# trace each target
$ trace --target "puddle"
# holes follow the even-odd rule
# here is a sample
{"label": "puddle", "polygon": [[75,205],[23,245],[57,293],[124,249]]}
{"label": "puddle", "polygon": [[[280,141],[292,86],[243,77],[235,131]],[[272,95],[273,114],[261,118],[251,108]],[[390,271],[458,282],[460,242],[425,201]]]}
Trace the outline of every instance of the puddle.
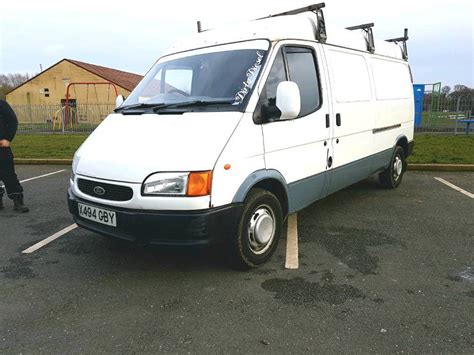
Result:
{"label": "puddle", "polygon": [[11,279],[18,279],[23,278],[30,279],[36,276],[32,270],[31,266],[33,262],[29,258],[23,257],[16,257],[9,259],[10,265],[6,266],[0,268],[0,272],[4,273],[5,277]]}
{"label": "puddle", "polygon": [[315,242],[319,244],[326,250],[350,268],[364,274],[375,274],[378,267],[379,258],[368,251],[368,247],[373,247],[387,245],[402,245],[400,242],[377,231],[353,228],[333,228],[329,230],[318,229],[313,233],[311,226],[303,226],[300,229],[302,238],[307,242]]}
{"label": "puddle", "polygon": [[295,305],[311,305],[316,303],[323,302],[333,305],[339,305],[354,299],[366,299],[365,293],[351,285],[328,283],[321,284],[317,282],[310,282],[301,278],[297,277],[292,279],[280,279],[278,278],[270,279],[262,283],[262,288],[268,291],[275,293],[274,298],[286,304]]}

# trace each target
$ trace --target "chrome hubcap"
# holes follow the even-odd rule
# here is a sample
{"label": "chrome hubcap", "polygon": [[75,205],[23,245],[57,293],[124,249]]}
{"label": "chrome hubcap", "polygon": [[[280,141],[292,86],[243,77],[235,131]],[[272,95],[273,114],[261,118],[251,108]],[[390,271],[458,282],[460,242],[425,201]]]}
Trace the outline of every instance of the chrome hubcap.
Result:
{"label": "chrome hubcap", "polygon": [[396,156],[393,165],[393,176],[395,181],[398,180],[402,173],[403,167],[403,163],[400,157],[398,156]]}
{"label": "chrome hubcap", "polygon": [[251,249],[253,253],[258,254],[262,254],[266,252],[271,245],[274,238],[276,225],[274,216],[272,210],[268,206],[264,205],[265,206],[260,206],[255,210],[250,219],[248,226],[248,236]]}

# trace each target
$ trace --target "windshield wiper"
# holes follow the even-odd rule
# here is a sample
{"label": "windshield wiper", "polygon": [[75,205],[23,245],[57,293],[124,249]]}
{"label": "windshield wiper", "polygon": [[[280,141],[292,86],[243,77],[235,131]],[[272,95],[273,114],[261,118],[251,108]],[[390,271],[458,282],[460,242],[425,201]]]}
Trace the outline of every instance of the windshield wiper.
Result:
{"label": "windshield wiper", "polygon": [[207,100],[196,100],[181,102],[180,103],[166,104],[155,107],[152,108],[154,112],[158,111],[162,109],[173,108],[181,108],[185,107],[202,106],[218,105],[223,104],[230,104],[234,103],[235,100],[226,98],[227,99]]}
{"label": "windshield wiper", "polygon": [[115,108],[114,112],[123,112],[128,110],[139,109],[157,108],[159,107],[166,106],[166,104],[160,103],[158,104],[141,103],[137,104],[131,105]]}
{"label": "windshield wiper", "polygon": [[117,108],[113,111],[117,113],[121,112],[125,114],[130,111],[130,115],[138,112],[134,110],[139,110],[142,114],[146,109],[150,109],[156,112],[162,109],[173,108],[179,108],[197,106],[204,106],[224,104],[230,104],[234,103],[234,99],[226,98],[225,99],[207,100],[201,99],[182,102],[172,103],[157,103],[153,104],[149,103],[141,103]]}

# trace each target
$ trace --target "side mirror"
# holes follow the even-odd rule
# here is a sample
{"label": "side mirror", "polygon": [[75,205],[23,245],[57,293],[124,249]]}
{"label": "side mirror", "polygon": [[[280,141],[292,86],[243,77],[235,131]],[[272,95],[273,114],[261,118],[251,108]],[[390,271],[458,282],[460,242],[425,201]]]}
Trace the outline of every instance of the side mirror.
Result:
{"label": "side mirror", "polygon": [[296,83],[289,81],[280,82],[277,88],[276,101],[276,105],[281,112],[281,117],[279,118],[283,120],[288,119],[292,119],[297,118],[299,114],[301,109],[301,99],[299,87]]}
{"label": "side mirror", "polygon": [[118,95],[116,98],[116,108],[120,107],[123,103],[124,102],[124,98],[123,95]]}

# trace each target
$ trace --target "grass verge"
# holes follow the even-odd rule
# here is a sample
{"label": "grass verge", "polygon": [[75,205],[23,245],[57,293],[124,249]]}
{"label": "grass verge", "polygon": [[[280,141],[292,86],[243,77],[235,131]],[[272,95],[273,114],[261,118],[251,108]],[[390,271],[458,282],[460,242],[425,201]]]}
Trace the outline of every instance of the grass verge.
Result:
{"label": "grass verge", "polygon": [[421,134],[415,136],[414,154],[408,158],[408,163],[427,164],[474,164],[474,135],[431,135]]}
{"label": "grass verge", "polygon": [[32,159],[72,159],[75,152],[87,137],[87,135],[77,134],[66,135],[58,134],[39,135],[27,134],[18,134],[12,143],[12,148],[15,158]]}
{"label": "grass verge", "polygon": [[[409,159],[409,163],[430,164],[474,164],[474,135],[423,135],[415,135],[415,142],[414,153]],[[12,145],[14,153],[16,158],[33,159],[71,159],[74,153],[79,147],[88,135],[61,135],[57,134],[45,135],[23,135],[19,134],[15,139]]]}

